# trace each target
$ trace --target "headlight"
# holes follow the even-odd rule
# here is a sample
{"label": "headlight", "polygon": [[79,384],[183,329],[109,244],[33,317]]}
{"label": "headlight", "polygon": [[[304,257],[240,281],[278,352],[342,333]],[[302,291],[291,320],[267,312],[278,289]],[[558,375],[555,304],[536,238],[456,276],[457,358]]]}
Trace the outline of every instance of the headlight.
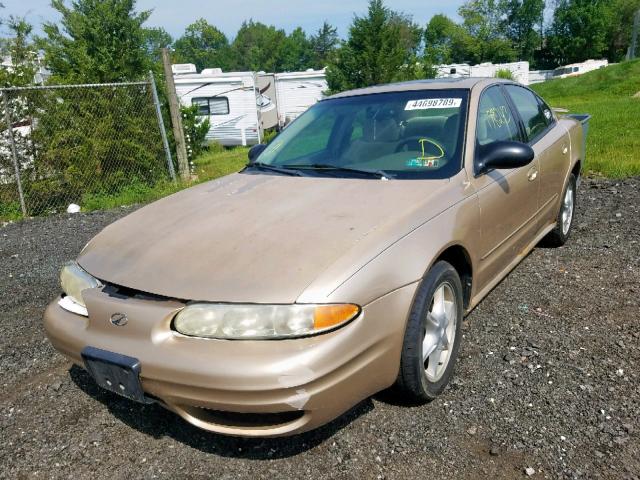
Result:
{"label": "headlight", "polygon": [[82,296],[82,292],[87,289],[94,288],[101,286],[101,282],[86,272],[75,262],[69,262],[63,266],[60,275],[60,279],[61,287],[66,296],[59,302],[62,307],[72,312],[87,316],[86,306]]}
{"label": "headlight", "polygon": [[309,305],[252,305],[195,303],[187,306],[176,315],[173,324],[175,330],[184,335],[208,338],[227,339],[270,339],[300,337],[328,331],[343,325],[356,317],[360,311],[360,306],[351,304]]}

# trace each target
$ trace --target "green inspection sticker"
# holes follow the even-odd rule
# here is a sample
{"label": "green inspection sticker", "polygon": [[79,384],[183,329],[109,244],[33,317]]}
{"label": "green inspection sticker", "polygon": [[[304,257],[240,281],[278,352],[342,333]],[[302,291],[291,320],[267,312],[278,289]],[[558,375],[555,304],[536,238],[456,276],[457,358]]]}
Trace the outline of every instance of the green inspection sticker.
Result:
{"label": "green inspection sticker", "polygon": [[427,159],[418,157],[416,158],[411,158],[407,160],[405,164],[407,167],[420,168],[439,168],[439,163],[438,159]]}

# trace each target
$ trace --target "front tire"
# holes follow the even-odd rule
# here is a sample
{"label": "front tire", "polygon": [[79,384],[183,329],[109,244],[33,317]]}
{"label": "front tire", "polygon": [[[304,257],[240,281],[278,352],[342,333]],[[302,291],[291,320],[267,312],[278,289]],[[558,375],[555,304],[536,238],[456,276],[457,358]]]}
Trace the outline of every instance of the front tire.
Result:
{"label": "front tire", "polygon": [[574,217],[577,192],[576,191],[576,185],[577,181],[575,175],[571,173],[563,194],[562,201],[556,222],[556,226],[543,240],[543,245],[551,247],[559,247],[564,245],[567,241],[570,235]]}
{"label": "front tire", "polygon": [[407,324],[403,345],[397,386],[411,399],[423,402],[432,400],[443,391],[452,376],[459,349],[463,316],[463,292],[459,275],[451,265],[444,261],[439,261],[431,269],[423,280],[417,292]]}

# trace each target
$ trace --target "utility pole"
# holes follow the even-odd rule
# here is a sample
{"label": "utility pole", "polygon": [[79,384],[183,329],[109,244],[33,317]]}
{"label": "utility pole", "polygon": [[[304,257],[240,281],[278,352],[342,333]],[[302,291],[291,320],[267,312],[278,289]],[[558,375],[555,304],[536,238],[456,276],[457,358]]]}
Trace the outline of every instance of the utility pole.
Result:
{"label": "utility pole", "polygon": [[176,146],[176,154],[178,163],[178,167],[181,178],[186,181],[189,177],[189,168],[183,129],[180,111],[180,107],[177,98],[169,54],[167,48],[162,48],[162,59],[164,70],[171,120]]}

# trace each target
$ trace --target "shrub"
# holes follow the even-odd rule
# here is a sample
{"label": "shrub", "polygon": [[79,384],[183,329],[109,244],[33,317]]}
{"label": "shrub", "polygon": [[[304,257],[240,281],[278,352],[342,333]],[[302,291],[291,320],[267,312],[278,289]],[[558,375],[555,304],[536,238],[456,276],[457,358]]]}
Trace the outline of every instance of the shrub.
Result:
{"label": "shrub", "polygon": [[262,143],[266,144],[270,142],[278,133],[275,129],[265,130],[262,140]]}
{"label": "shrub", "polygon": [[514,80],[514,77],[511,71],[507,69],[498,69],[495,74],[495,78]]}
{"label": "shrub", "polygon": [[208,119],[203,120],[201,116],[198,116],[198,107],[195,105],[181,108],[183,126],[188,157],[190,161],[201,155],[201,154],[207,146],[206,141],[206,136],[210,127],[210,123]]}

